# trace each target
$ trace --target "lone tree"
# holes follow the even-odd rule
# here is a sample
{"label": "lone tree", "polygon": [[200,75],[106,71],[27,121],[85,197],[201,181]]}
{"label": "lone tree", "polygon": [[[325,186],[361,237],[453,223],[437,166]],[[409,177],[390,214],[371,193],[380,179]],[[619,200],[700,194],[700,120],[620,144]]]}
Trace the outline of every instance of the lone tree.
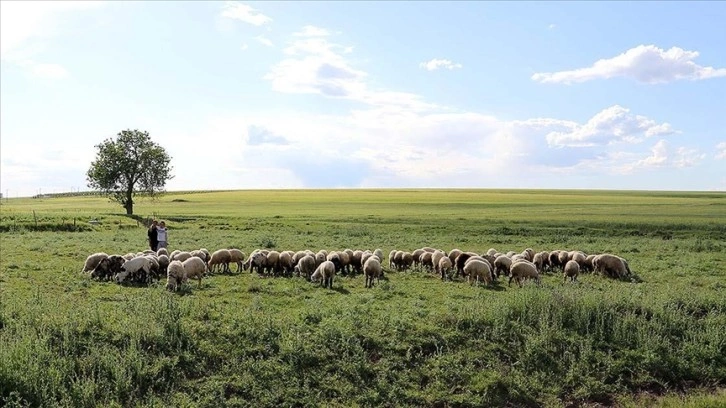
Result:
{"label": "lone tree", "polygon": [[148,133],[137,130],[123,130],[118,134],[116,139],[107,139],[95,146],[98,150],[96,160],[92,162],[87,174],[88,187],[108,194],[111,199],[120,203],[126,210],[126,215],[133,215],[133,197],[138,193],[146,194],[152,197],[163,191],[166,181],[172,178],[171,172],[172,168],[169,164],[171,159],[165,149],[151,140]]}

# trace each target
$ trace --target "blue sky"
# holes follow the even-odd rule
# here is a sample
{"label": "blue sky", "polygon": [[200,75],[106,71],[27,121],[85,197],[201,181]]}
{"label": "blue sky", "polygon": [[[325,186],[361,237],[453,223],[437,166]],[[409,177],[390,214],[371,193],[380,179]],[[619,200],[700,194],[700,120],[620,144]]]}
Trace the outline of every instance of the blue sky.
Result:
{"label": "blue sky", "polygon": [[580,188],[664,190],[726,190],[726,25],[725,2],[50,2],[0,2],[2,52],[0,71],[0,192],[15,196],[86,189],[85,173],[96,154],[93,146],[125,129],[144,129],[171,154],[175,177],[166,185],[168,190],[199,189],[383,187]]}

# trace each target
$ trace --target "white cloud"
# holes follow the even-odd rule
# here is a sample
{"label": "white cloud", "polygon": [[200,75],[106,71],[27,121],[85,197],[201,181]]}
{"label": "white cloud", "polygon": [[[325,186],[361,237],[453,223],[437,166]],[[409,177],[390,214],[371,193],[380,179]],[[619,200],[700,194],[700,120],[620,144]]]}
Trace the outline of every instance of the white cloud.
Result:
{"label": "white cloud", "polygon": [[715,159],[726,159],[726,142],[721,142],[716,145],[716,149],[717,151],[715,155]]}
{"label": "white cloud", "polygon": [[300,37],[320,37],[329,36],[330,32],[326,29],[310,25],[307,25],[302,28],[302,30],[293,34],[293,36]]}
{"label": "white cloud", "polygon": [[691,149],[684,147],[679,147],[674,151],[666,140],[660,139],[651,149],[651,153],[646,157],[631,164],[624,166],[625,171],[631,171],[638,168],[654,168],[671,167],[680,169],[694,166],[701,162],[707,156],[701,153],[696,149]]}
{"label": "white cloud", "polygon": [[274,45],[271,40],[263,36],[264,35],[260,35],[254,38],[262,44],[268,47],[273,47]]}
{"label": "white cloud", "polygon": [[562,83],[566,84],[579,83],[591,80],[619,77],[629,78],[642,83],[653,84],[665,83],[680,80],[700,80],[726,76],[726,68],[717,68],[700,66],[693,61],[700,55],[697,51],[690,51],[675,47],[665,50],[652,45],[640,45],[612,58],[599,60],[590,67],[551,73],[535,73],[530,79],[543,83]]}
{"label": "white cloud", "polygon": [[584,125],[572,124],[570,128],[565,131],[558,131],[547,134],[546,138],[549,145],[555,147],[597,146],[618,143],[640,143],[644,138],[675,133],[670,124],[657,122],[644,116],[631,114],[629,109],[616,105],[605,109],[594,116]]}
{"label": "white cloud", "polygon": [[252,25],[259,26],[266,24],[272,21],[272,19],[248,5],[232,1],[227,1],[223,7],[221,15],[223,17],[241,21]]}
{"label": "white cloud", "polygon": [[450,60],[446,59],[437,59],[435,58],[428,61],[420,63],[419,66],[429,71],[437,70],[443,68],[451,70],[458,69],[462,68],[462,64],[458,63],[455,63]]}
{"label": "white cloud", "polygon": [[58,79],[68,76],[67,70],[58,63],[45,63],[37,62],[37,56],[47,47],[45,41],[61,34],[63,17],[74,11],[87,10],[100,6],[104,2],[92,1],[1,1],[0,6],[0,59],[24,69],[32,75],[44,78]]}
{"label": "white cloud", "polygon": [[548,27],[549,30],[554,30],[557,26],[557,25],[553,23],[554,24],[549,24]]}
{"label": "white cloud", "polygon": [[248,49],[249,47],[249,45],[245,43],[241,45],[240,49],[243,51]]}

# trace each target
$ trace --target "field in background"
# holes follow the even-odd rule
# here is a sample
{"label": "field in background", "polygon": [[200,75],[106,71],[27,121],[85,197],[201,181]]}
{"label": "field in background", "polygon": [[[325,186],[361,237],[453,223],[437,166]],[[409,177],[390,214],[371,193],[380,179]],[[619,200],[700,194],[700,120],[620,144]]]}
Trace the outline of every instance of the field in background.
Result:
{"label": "field in background", "polygon": [[[104,406],[168,405],[181,406],[440,406],[604,404],[712,406],[723,400],[726,381],[726,193],[599,191],[461,190],[273,190],[168,194],[156,201],[141,200],[135,207],[136,218],[124,216],[122,207],[95,196],[2,200],[0,207],[0,345],[0,401],[19,405]],[[256,274],[216,275],[177,294],[166,293],[161,286],[138,288],[94,282],[78,273],[86,256],[92,252],[123,253],[146,249],[145,227],[138,221],[150,216],[168,220],[171,249],[239,247],[248,254],[255,248],[293,249],[356,249],[411,250],[425,245],[483,252],[492,247],[502,251],[578,249],[587,253],[612,252],[627,258],[638,279],[632,282],[614,281],[591,275],[582,275],[580,283],[563,285],[560,275],[545,276],[543,286],[472,288],[462,282],[445,282],[425,272],[387,273],[387,279],[372,289],[364,289],[362,277],[337,279],[333,290],[323,290],[299,278],[259,278]],[[648,396],[688,392],[688,397],[673,395],[651,401]]]}

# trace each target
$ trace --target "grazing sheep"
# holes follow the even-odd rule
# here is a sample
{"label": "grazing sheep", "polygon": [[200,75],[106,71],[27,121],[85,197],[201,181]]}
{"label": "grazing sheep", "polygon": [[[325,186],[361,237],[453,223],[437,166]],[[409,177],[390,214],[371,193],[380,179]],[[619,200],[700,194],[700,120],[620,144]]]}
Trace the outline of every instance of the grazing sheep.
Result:
{"label": "grazing sheep", "polygon": [[394,268],[394,257],[397,251],[397,250],[393,249],[395,250],[390,251],[389,256],[389,266],[390,268]]}
{"label": "grazing sheep", "polygon": [[[225,249],[220,249],[212,253],[210,260],[206,263],[207,267],[210,272],[216,270],[218,265],[222,267],[222,273],[226,273],[231,272],[229,265],[231,261],[232,257],[229,250]],[[203,260],[199,256],[198,259]],[[203,255],[203,253],[199,252]]]}
{"label": "grazing sheep", "polygon": [[463,274],[463,268],[466,262],[470,257],[474,256],[478,256],[478,254],[471,252],[464,252],[457,257],[454,263],[454,265],[456,268],[456,272],[455,276],[458,278],[459,274]]}
{"label": "grazing sheep", "polygon": [[167,268],[167,280],[166,289],[172,291],[176,291],[179,285],[184,279],[184,269],[183,265],[181,261],[171,261]]}
{"label": "grazing sheep", "polygon": [[516,262],[512,263],[510,270],[509,287],[513,278],[521,288],[522,286],[522,281],[526,279],[532,279],[536,281],[539,286],[541,283],[540,277],[536,269],[536,267],[533,263],[523,260],[521,260]]}
{"label": "grazing sheep", "polygon": [[434,252],[430,252],[426,251],[420,256],[421,266],[425,269],[432,271],[433,269],[433,256]]}
{"label": "grazing sheep", "polygon": [[408,252],[404,251],[402,257],[401,261],[401,265],[403,270],[408,270],[412,265],[414,261],[413,256],[410,252]]}
{"label": "grazing sheep", "polygon": [[305,255],[304,257],[299,260],[297,265],[293,268],[298,277],[303,275],[307,278],[309,278],[316,268],[314,256],[309,255]]}
{"label": "grazing sheep", "polygon": [[499,255],[495,260],[494,265],[495,271],[495,275],[499,276],[502,275],[507,276],[510,274],[510,270],[512,263],[511,259],[505,255]]}
{"label": "grazing sheep", "polygon": [[272,250],[267,253],[266,273],[268,274],[277,275],[280,270],[278,264],[280,255],[279,251]]}
{"label": "grazing sheep", "polygon": [[146,257],[150,260],[150,264],[151,278],[159,279],[160,266],[157,259],[155,255],[146,255]]}
{"label": "grazing sheep", "polygon": [[583,265],[582,266],[581,270],[584,272],[592,272],[594,269],[593,262],[594,258],[598,255],[592,254],[587,256]]}
{"label": "grazing sheep", "polygon": [[177,249],[173,251],[168,255],[170,260],[175,260],[175,256],[182,251]]}
{"label": "grazing sheep", "polygon": [[156,253],[157,256],[165,255],[168,256],[168,252],[167,248],[162,248],[164,247],[160,248],[159,248]]}
{"label": "grazing sheep", "polygon": [[481,260],[472,260],[465,265],[463,269],[463,273],[467,276],[467,281],[473,285],[475,280],[478,286],[479,281],[484,281],[488,286],[492,279],[491,270],[488,262]]}
{"label": "grazing sheep", "polygon": [[534,258],[535,252],[532,248],[526,248],[522,253],[526,258],[528,261],[532,262],[533,258]]}
{"label": "grazing sheep", "polygon": [[412,254],[413,260],[413,264],[415,268],[420,268],[421,264],[421,256],[425,251],[422,249],[416,249]]}
{"label": "grazing sheep", "polygon": [[293,254],[289,251],[284,251],[279,254],[277,269],[285,276],[291,276],[293,271],[293,265],[292,256]]}
{"label": "grazing sheep", "polygon": [[403,257],[405,252],[403,251],[397,251],[394,256],[394,264],[397,270],[399,270],[399,271],[403,270]]}
{"label": "grazing sheep", "polygon": [[366,261],[363,267],[363,272],[365,276],[365,288],[372,288],[374,284],[374,281],[377,277],[379,280],[382,273],[382,267],[379,259],[377,255],[373,255]]}
{"label": "grazing sheep", "polygon": [[245,259],[245,253],[238,249],[232,248],[233,249],[228,249],[229,255],[230,253],[230,258],[229,262],[232,263],[236,264],[237,266],[236,272],[238,273],[242,270],[242,266]]}
{"label": "grazing sheep", "polygon": [[176,254],[172,253],[174,255],[170,256],[170,260],[178,260],[182,262],[183,262],[192,257],[192,256],[191,252],[185,251],[181,251],[177,253]]}
{"label": "grazing sheep", "polygon": [[555,250],[555,251],[550,252],[549,257],[550,265],[551,269],[561,268],[565,265],[561,265],[559,261],[559,255],[560,251],[559,250]]}
{"label": "grazing sheep", "polygon": [[594,271],[604,275],[604,276],[617,279],[621,279],[632,274],[625,259],[615,255],[609,254],[602,254],[595,257],[593,260]]}
{"label": "grazing sheep", "polygon": [[331,262],[335,265],[336,273],[340,272],[342,268],[342,263],[340,259],[340,255],[336,251],[332,251],[327,255],[326,260]]}
{"label": "grazing sheep", "polygon": [[190,255],[202,259],[206,264],[207,260],[207,254],[200,250],[192,250],[194,251],[190,251]]}
{"label": "grazing sheep", "polygon": [[167,269],[169,264],[170,264],[170,261],[167,255],[161,255],[158,257],[159,271],[159,272],[162,276],[167,273]]}
{"label": "grazing sheep", "polygon": [[121,271],[121,267],[125,261],[125,259],[118,255],[113,255],[102,259],[94,269],[91,273],[91,278],[95,278],[99,279],[108,280],[112,279],[113,276]]}
{"label": "grazing sheep", "polygon": [[266,266],[267,260],[267,256],[263,252],[259,251],[253,251],[250,256],[247,260],[243,265],[243,270],[247,270],[249,268],[251,274],[256,268],[259,275],[263,274]]}
{"label": "grazing sheep", "polygon": [[184,270],[184,275],[183,282],[191,278],[197,278],[199,283],[198,282],[198,286],[201,287],[202,277],[207,271],[207,264],[205,264],[203,260],[197,257],[191,257],[182,263]]}
{"label": "grazing sheep", "polygon": [[298,251],[292,256],[293,266],[293,267],[297,266],[297,265],[302,258],[308,254],[304,251]]}
{"label": "grazing sheep", "polygon": [[318,251],[315,255],[316,263],[316,267],[318,266],[327,260],[327,253],[323,251]]}
{"label": "grazing sheep", "polygon": [[449,252],[448,257],[450,260],[452,265],[453,265],[456,259],[463,251],[457,248],[453,249]]}
{"label": "grazing sheep", "polygon": [[492,248],[491,248],[485,252],[489,255],[493,256],[499,252],[496,249]]}
{"label": "grazing sheep", "polygon": [[564,268],[563,279],[564,284],[569,276],[573,283],[576,279],[580,270],[580,265],[576,260],[571,260],[567,262]]}
{"label": "grazing sheep", "polygon": [[373,254],[377,256],[381,262],[383,262],[384,256],[383,252],[380,248],[376,248],[373,252]]}
{"label": "grazing sheep", "polygon": [[560,251],[558,255],[558,259],[559,265],[563,268],[570,259],[570,253],[567,251]]}
{"label": "grazing sheep", "polygon": [[199,251],[201,251],[205,256],[203,259],[206,264],[211,258],[211,255],[207,248],[200,248]]}
{"label": "grazing sheep", "polygon": [[127,280],[147,283],[151,273],[151,261],[146,256],[140,256],[124,262],[121,267],[121,271],[114,276],[117,283],[121,283]]}
{"label": "grazing sheep", "polygon": [[108,254],[102,252],[98,252],[88,256],[85,261],[84,266],[81,272],[83,273],[94,270],[102,260],[108,258]]}
{"label": "grazing sheep", "polygon": [[532,263],[534,263],[536,267],[538,272],[542,273],[544,266],[544,257],[542,253],[536,253],[532,259]]}
{"label": "grazing sheep", "polygon": [[446,276],[447,276],[453,265],[453,264],[449,257],[442,257],[439,261],[438,268],[441,274],[442,281],[443,279],[444,281]]}
{"label": "grazing sheep", "polygon": [[317,267],[313,273],[310,278],[311,282],[315,282],[321,279],[321,286],[333,289],[332,288],[333,281],[335,273],[335,265],[330,261],[324,261]]}
{"label": "grazing sheep", "polygon": [[570,260],[573,260],[577,262],[580,267],[584,266],[587,257],[583,252],[577,251],[571,251],[569,255]]}
{"label": "grazing sheep", "polygon": [[122,256],[122,258],[126,261],[133,259],[135,256],[135,254],[133,253],[128,253]]}
{"label": "grazing sheep", "polygon": [[338,253],[341,264],[341,270],[344,275],[346,275],[350,274],[351,257],[352,251],[350,251],[350,255],[347,251],[343,250],[345,251],[339,251]]}
{"label": "grazing sheep", "polygon": [[440,259],[446,256],[446,254],[442,251],[438,250],[436,251],[435,251],[431,257],[431,259],[432,265],[434,270],[437,274],[440,273],[438,266]]}

